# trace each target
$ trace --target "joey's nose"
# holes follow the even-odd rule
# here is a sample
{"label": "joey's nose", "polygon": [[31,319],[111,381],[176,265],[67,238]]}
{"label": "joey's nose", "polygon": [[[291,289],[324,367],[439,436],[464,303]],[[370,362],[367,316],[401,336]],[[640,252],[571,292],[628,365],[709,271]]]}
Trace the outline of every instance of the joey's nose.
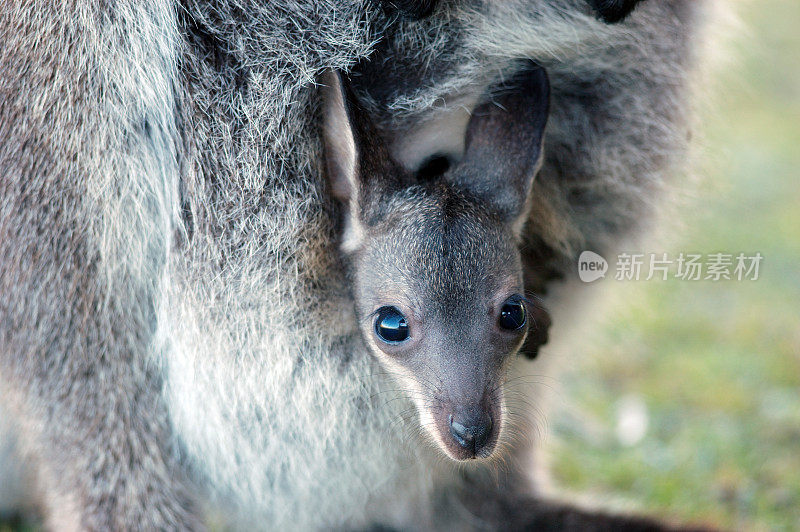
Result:
{"label": "joey's nose", "polygon": [[493,424],[490,416],[484,412],[463,416],[457,416],[450,415],[449,420],[451,434],[456,443],[464,449],[476,454],[486,445],[490,437]]}

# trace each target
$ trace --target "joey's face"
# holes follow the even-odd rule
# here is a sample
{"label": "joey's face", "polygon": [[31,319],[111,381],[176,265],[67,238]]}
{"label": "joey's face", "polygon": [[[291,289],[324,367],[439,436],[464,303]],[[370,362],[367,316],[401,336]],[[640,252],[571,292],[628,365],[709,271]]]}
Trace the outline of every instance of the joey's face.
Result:
{"label": "joey's face", "polygon": [[504,423],[502,388],[507,362],[520,349],[531,326],[541,330],[530,316],[543,314],[523,297],[521,262],[517,245],[527,212],[528,195],[541,160],[542,141],[548,112],[549,85],[543,68],[529,63],[512,79],[495,88],[496,94],[474,108],[465,132],[463,157],[452,167],[428,164],[412,173],[393,160],[386,145],[345,78],[333,72],[326,77],[323,137],[330,190],[343,208],[342,249],[349,267],[360,328],[371,351],[400,383],[417,406],[422,427],[453,460],[490,457],[494,451]]}
{"label": "joey's face", "polygon": [[373,224],[366,223],[358,246],[352,255],[354,289],[359,323],[365,342],[390,374],[397,379],[416,405],[422,427],[449,457],[458,460],[489,457],[493,453],[504,422],[502,387],[507,361],[520,349],[529,327],[529,305],[523,294],[520,260],[513,238],[498,220],[472,202],[443,186],[425,188],[416,187],[400,193]]}

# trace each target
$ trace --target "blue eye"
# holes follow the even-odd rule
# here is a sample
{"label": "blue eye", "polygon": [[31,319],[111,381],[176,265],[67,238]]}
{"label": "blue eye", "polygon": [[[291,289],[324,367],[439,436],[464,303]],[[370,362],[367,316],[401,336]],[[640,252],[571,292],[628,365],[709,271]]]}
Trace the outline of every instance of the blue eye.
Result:
{"label": "blue eye", "polygon": [[379,308],[374,328],[378,338],[384,342],[392,344],[405,341],[409,336],[409,328],[405,316],[395,307],[388,306]]}
{"label": "blue eye", "polygon": [[505,302],[501,309],[498,323],[501,328],[511,331],[517,330],[523,327],[526,322],[526,313],[525,308],[521,301],[514,299],[510,299]]}

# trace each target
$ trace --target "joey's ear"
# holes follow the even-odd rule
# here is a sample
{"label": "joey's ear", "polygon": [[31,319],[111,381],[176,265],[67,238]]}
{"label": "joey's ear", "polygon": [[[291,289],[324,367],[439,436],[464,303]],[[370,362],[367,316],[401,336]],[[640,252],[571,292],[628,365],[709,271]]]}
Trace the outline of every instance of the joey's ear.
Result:
{"label": "joey's ear", "polygon": [[337,72],[329,71],[322,77],[324,106],[323,131],[326,169],[333,196],[340,200],[346,207],[346,224],[344,248],[353,248],[359,244],[355,236],[361,234],[359,229],[363,221],[360,216],[367,211],[374,211],[384,191],[405,184],[410,178],[407,173],[392,160],[387,147],[368,114],[360,105],[347,79]]}
{"label": "joey's ear", "polygon": [[338,199],[345,203],[356,198],[357,186],[357,174],[358,150],[356,144],[355,132],[351,122],[347,99],[341,76],[337,71],[326,71],[322,78],[324,107],[323,128],[325,159],[327,174],[331,187],[332,194]]}
{"label": "joey's ear", "polygon": [[543,137],[549,111],[549,82],[545,69],[531,62],[527,68],[510,80],[493,90],[494,97],[476,107],[473,112],[466,131],[464,157],[448,176],[451,181],[487,202],[495,210],[517,229],[524,217],[530,187],[541,162]]}
{"label": "joey's ear", "polygon": [[334,196],[343,201],[362,203],[375,192],[407,183],[409,176],[390,156],[387,146],[368,113],[360,104],[351,87],[348,79],[337,72],[328,71],[323,78],[324,90],[324,135],[326,167]]}

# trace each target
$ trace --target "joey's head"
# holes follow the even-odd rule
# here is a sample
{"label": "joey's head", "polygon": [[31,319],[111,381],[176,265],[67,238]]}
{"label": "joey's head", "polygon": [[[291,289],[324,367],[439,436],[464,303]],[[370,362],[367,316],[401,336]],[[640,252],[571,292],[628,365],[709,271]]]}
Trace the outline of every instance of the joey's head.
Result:
{"label": "joey's head", "polygon": [[464,157],[453,166],[430,164],[417,173],[405,170],[393,160],[365,111],[359,105],[346,80],[333,73],[326,80],[325,135],[326,162],[332,192],[344,207],[342,248],[349,272],[359,325],[366,344],[388,371],[396,377],[416,405],[423,428],[453,460],[490,457],[494,451],[505,421],[502,390],[508,360],[517,353],[529,333],[548,324],[541,308],[525,296],[519,245],[531,184],[540,164],[543,133],[547,119],[549,88],[545,71],[534,65],[493,93],[493,98],[475,108],[467,128]]}

